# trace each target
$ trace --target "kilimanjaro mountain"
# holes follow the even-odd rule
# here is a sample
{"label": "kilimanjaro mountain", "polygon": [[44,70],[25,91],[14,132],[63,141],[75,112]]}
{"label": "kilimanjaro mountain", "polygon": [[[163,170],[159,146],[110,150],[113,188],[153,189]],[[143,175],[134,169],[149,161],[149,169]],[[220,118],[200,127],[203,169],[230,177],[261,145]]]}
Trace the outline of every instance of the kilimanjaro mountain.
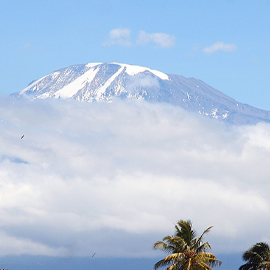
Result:
{"label": "kilimanjaro mountain", "polygon": [[74,65],[56,71],[38,80],[31,83],[23,90],[15,95],[19,97],[24,96],[29,96],[34,99],[46,99],[50,98],[65,99],[72,98],[81,101],[86,101],[90,102],[99,101],[109,102],[116,98],[136,100],[144,100],[150,102],[162,102],[174,105],[196,113],[234,124],[254,124],[261,121],[270,122],[270,112],[263,110],[238,102],[200,80],[193,78],[186,78],[179,75],[167,74],[144,67],[125,64],[113,63],[91,63],[84,65]]}

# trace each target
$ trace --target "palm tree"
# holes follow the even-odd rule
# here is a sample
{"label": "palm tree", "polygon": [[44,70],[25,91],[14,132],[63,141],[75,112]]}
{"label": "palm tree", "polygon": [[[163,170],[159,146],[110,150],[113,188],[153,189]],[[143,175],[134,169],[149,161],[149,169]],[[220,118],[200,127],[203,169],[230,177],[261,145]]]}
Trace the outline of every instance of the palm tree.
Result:
{"label": "palm tree", "polygon": [[238,269],[241,270],[255,270],[259,269],[266,270],[270,270],[270,249],[268,244],[263,242],[259,242],[261,243],[257,243],[254,245],[247,251],[243,254],[243,260],[247,262],[247,263],[243,265]]}
{"label": "palm tree", "polygon": [[161,267],[168,267],[164,270],[211,270],[211,267],[220,266],[222,262],[218,260],[215,256],[207,251],[211,249],[209,242],[203,242],[203,238],[205,234],[209,232],[212,226],[208,227],[202,234],[200,237],[196,237],[196,232],[192,228],[192,224],[190,220],[184,221],[180,219],[175,226],[176,231],[174,236],[167,236],[163,238],[163,241],[159,241],[154,244],[154,250],[160,249],[171,254],[163,259],[156,263],[154,267],[155,270]]}

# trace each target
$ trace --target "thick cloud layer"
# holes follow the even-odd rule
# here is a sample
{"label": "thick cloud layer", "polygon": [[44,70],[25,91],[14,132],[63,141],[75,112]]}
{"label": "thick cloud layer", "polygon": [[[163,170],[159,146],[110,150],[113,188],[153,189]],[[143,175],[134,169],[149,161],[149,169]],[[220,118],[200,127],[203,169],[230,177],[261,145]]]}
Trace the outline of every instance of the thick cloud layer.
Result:
{"label": "thick cloud layer", "polygon": [[174,224],[180,219],[191,219],[198,234],[211,225],[215,226],[207,237],[215,252],[232,252],[245,250],[258,241],[269,241],[270,237],[268,225],[270,220],[269,198],[270,148],[270,125],[261,123],[255,126],[233,127],[185,112],[179,108],[163,104],[154,104],[117,101],[110,103],[81,103],[73,101],[31,101],[2,99],[0,105],[0,255],[15,254],[37,254],[57,256],[91,255],[95,252],[101,256],[152,256],[157,254],[152,249],[152,243],[174,233]]}

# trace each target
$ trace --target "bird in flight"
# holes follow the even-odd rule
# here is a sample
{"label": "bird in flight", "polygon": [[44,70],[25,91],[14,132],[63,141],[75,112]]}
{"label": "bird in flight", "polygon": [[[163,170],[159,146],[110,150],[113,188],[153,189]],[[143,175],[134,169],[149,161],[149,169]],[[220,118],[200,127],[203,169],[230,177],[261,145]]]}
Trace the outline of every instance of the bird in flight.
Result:
{"label": "bird in flight", "polygon": [[95,253],[91,256],[94,257],[96,253]]}
{"label": "bird in flight", "polygon": [[22,140],[24,137],[24,135],[22,135],[21,138]]}

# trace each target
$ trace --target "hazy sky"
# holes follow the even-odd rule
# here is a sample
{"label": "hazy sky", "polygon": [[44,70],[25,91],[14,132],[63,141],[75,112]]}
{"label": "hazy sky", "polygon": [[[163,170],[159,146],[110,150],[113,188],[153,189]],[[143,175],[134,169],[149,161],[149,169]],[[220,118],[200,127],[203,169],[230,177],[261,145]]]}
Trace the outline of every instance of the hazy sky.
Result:
{"label": "hazy sky", "polygon": [[265,109],[270,110],[269,72],[270,66],[270,19],[269,15],[270,5],[269,0],[170,0],[166,1],[148,0],[125,1],[121,0],[101,0],[97,1],[87,0],[40,0],[0,0],[0,92],[2,96],[22,90],[33,80],[38,79],[58,69],[74,64],[85,64],[91,62],[116,62],[140,65],[165,72],[200,79],[241,102]]}

